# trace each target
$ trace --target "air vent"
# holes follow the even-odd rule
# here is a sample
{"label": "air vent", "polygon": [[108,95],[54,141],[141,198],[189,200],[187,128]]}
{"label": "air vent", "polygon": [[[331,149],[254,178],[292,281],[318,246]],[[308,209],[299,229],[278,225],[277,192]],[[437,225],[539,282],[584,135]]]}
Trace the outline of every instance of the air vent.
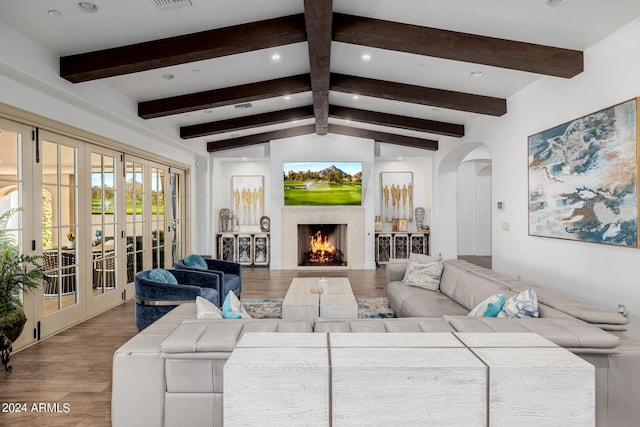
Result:
{"label": "air vent", "polygon": [[154,3],[158,10],[168,10],[185,7],[189,7],[193,6],[191,0],[153,0]]}
{"label": "air vent", "polygon": [[234,105],[234,108],[239,109],[247,109],[252,108],[252,104],[250,103],[244,103],[240,104]]}

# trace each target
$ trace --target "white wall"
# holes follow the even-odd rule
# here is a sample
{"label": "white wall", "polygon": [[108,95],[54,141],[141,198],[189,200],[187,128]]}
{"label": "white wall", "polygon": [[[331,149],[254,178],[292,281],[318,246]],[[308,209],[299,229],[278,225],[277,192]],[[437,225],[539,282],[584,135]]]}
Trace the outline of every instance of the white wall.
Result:
{"label": "white wall", "polygon": [[[365,268],[370,269],[375,268],[374,219],[381,211],[380,196],[380,171],[414,171],[414,207],[423,206],[427,212],[427,221],[431,219],[432,177],[432,169],[433,156],[430,151],[375,143],[371,140],[333,134],[323,136],[308,135],[278,140],[265,144],[211,154],[212,162],[212,215],[214,219],[213,234],[218,232],[217,217],[221,208],[231,208],[231,175],[265,175],[265,213],[271,218],[271,269],[278,269],[282,268],[280,228],[281,220],[281,210],[284,205],[284,195],[282,173],[283,161],[363,161],[363,206],[365,210],[365,240],[364,244]],[[409,229],[416,228],[412,221]],[[314,209],[304,207],[298,209]]]}
{"label": "white wall", "polygon": [[[528,221],[527,136],[640,95],[640,51],[637,44],[640,39],[640,18],[584,52],[585,71],[572,79],[542,78],[508,100],[508,114],[501,118],[484,118],[476,120],[467,126],[465,141],[482,141],[490,147],[492,154],[492,184],[493,200],[505,202],[505,209],[499,212],[493,202],[493,266],[496,270],[519,276],[525,279],[611,309],[616,309],[618,303],[626,304],[631,326],[630,335],[640,339],[640,249],[528,236]],[[502,229],[503,224],[508,224],[509,232]]]}

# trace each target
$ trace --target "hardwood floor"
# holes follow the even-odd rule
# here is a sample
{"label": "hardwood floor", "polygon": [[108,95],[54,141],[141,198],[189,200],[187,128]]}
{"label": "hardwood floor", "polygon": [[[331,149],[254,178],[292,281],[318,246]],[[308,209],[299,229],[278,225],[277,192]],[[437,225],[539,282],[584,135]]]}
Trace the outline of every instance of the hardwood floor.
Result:
{"label": "hardwood floor", "polygon": [[[111,378],[113,352],[138,332],[132,320],[134,303],[130,301],[12,355],[10,363],[13,367],[13,372],[0,371],[0,426],[24,427],[45,426],[110,426]],[[279,271],[266,268],[244,268],[243,273],[243,287],[242,298],[283,298],[293,277],[336,276],[348,276],[356,297],[385,297],[385,269],[381,268],[375,270],[317,271]],[[26,411],[9,413],[2,410],[14,409],[17,404],[26,406]],[[31,411],[34,406],[45,404],[43,412]]]}

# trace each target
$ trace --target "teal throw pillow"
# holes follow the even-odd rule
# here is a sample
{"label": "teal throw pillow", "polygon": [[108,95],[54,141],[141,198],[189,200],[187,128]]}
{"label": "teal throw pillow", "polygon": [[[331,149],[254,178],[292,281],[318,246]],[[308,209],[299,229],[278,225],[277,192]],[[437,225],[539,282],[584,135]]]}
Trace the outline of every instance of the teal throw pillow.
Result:
{"label": "teal throw pillow", "polygon": [[189,254],[184,260],[184,264],[187,266],[199,269],[205,270],[209,269],[206,262],[200,255],[194,254]]}
{"label": "teal throw pillow", "polygon": [[174,275],[167,270],[159,268],[157,268],[150,271],[148,275],[148,278],[153,281],[177,285],[178,283]]}
{"label": "teal throw pillow", "polygon": [[468,315],[472,317],[497,317],[498,313],[502,310],[504,303],[504,294],[495,294],[490,296],[481,302],[472,309]]}
{"label": "teal throw pillow", "polygon": [[223,318],[228,319],[251,318],[251,317],[246,311],[237,297],[233,291],[229,291],[223,303],[222,310]]}

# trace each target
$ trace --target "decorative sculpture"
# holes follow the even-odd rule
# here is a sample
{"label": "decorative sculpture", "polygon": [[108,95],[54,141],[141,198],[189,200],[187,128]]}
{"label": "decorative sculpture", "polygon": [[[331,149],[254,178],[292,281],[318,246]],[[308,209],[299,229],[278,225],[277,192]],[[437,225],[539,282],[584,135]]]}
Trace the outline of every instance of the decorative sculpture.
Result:
{"label": "decorative sculpture", "polygon": [[416,209],[415,207],[415,215],[416,229],[419,231],[423,229],[424,225],[425,213],[425,209],[421,207],[417,207]]}
{"label": "decorative sculpture", "polygon": [[231,217],[231,213],[230,209],[226,208],[222,208],[219,212],[219,226],[220,232],[227,232],[232,231]]}

